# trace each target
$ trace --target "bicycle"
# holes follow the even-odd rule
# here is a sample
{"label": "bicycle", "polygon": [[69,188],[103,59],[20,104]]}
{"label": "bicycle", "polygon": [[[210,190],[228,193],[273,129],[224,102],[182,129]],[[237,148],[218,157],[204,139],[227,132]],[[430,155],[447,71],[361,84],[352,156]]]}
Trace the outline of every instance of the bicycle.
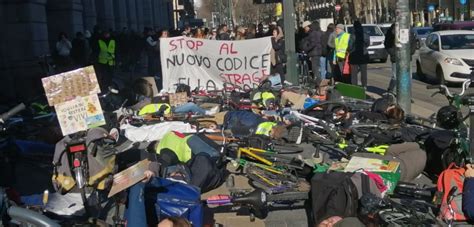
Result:
{"label": "bicycle", "polygon": [[280,193],[290,191],[298,191],[298,188],[304,184],[299,178],[298,172],[304,172],[307,167],[303,161],[296,158],[282,155],[277,153],[254,148],[246,148],[238,146],[227,145],[227,158],[234,166],[238,167],[237,170],[244,174],[250,179],[253,186],[262,189],[269,193]]}
{"label": "bicycle", "polygon": [[263,219],[267,216],[269,208],[277,206],[281,204],[284,205],[292,205],[299,201],[303,201],[309,199],[309,194],[306,192],[290,192],[278,194],[270,194],[260,189],[256,189],[252,191],[248,190],[232,190],[229,195],[222,195],[212,196],[206,199],[206,204],[208,205],[220,207],[227,206],[231,206],[234,210],[240,206],[244,206],[249,208],[250,212],[250,220],[255,222],[255,218]]}
{"label": "bicycle", "polygon": [[305,87],[311,87],[311,83],[313,83],[311,76],[309,72],[309,66],[308,61],[309,63],[309,57],[304,53],[297,53],[297,57],[299,64],[298,62],[299,68],[299,73],[300,75],[299,80],[300,86]]}
{"label": "bicycle", "polygon": [[[451,130],[454,134],[454,139],[449,149],[447,149],[442,153],[440,157],[443,169],[445,169],[453,162],[458,166],[462,166],[466,163],[473,163],[474,153],[474,127],[474,94],[465,95],[466,90],[468,89],[472,81],[474,81],[474,76],[472,78],[463,82],[462,87],[462,91],[458,94],[452,93],[446,85],[428,85],[426,89],[440,89],[431,96],[438,94],[442,94],[447,98],[449,105],[441,108],[437,114],[437,122],[439,126],[447,130]],[[463,105],[469,106],[469,113],[467,116],[463,117],[460,111]],[[468,127],[466,121],[469,117],[470,122]],[[445,115],[449,113],[449,117]]]}

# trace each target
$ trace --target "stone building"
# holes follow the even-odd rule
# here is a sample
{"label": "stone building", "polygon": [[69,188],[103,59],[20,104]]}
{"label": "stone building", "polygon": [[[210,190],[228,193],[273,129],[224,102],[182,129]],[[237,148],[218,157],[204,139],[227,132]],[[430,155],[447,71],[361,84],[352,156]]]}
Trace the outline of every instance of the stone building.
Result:
{"label": "stone building", "polygon": [[39,92],[40,79],[44,74],[39,65],[39,56],[51,53],[60,31],[67,33],[71,39],[76,32],[92,31],[94,26],[98,25],[103,28],[119,31],[125,27],[132,31],[142,32],[144,27],[165,28],[173,28],[173,5],[171,0],[0,0],[0,27],[2,31],[0,37],[0,101],[12,103],[31,97]]}

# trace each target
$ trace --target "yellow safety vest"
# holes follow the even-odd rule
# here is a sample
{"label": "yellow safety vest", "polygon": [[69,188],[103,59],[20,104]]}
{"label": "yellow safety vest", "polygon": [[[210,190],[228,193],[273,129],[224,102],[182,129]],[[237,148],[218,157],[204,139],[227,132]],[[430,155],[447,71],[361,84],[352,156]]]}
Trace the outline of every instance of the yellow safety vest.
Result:
{"label": "yellow safety vest", "polygon": [[270,136],[270,131],[271,131],[273,127],[277,125],[277,123],[271,122],[262,122],[264,123],[260,123],[258,126],[255,134],[259,135],[263,135]]}
{"label": "yellow safety vest", "polygon": [[101,64],[107,64],[110,66],[116,65],[115,64],[115,40],[110,40],[108,46],[106,44],[103,40],[99,40],[99,46],[100,50],[98,58],[98,62]]}
{"label": "yellow safety vest", "polygon": [[335,39],[335,45],[336,57],[339,58],[344,58],[346,57],[346,53],[349,45],[350,34],[348,33],[343,33],[343,34]]}
{"label": "yellow safety vest", "polygon": [[164,136],[159,142],[156,149],[156,154],[160,154],[161,150],[166,149],[168,149],[174,152],[178,158],[179,161],[185,163],[191,159],[192,155],[192,151],[188,144],[187,143],[188,139],[193,135],[184,136],[177,132],[169,132],[164,135]]}
{"label": "yellow safety vest", "polygon": [[141,109],[140,110],[138,114],[140,116],[144,116],[142,115],[157,113],[163,105],[166,106],[167,106],[167,108],[164,112],[165,115],[167,115],[171,114],[171,107],[170,105],[165,103],[160,103],[162,104],[149,104],[145,106]]}
{"label": "yellow safety vest", "polygon": [[266,107],[267,103],[266,101],[271,99],[275,99],[276,98],[274,94],[270,92],[258,92],[254,94],[253,101],[258,102],[259,105],[262,105]]}

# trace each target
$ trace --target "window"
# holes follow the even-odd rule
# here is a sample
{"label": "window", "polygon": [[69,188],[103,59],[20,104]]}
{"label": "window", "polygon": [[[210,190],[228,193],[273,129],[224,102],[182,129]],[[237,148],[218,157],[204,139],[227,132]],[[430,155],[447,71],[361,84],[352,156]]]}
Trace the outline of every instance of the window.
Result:
{"label": "window", "polygon": [[434,50],[438,51],[439,49],[439,40],[438,35],[434,34],[436,35],[433,35],[430,42],[428,47],[433,50]]}
{"label": "window", "polygon": [[446,50],[467,49],[474,49],[474,34],[457,34],[455,35],[445,35],[441,36],[441,39],[442,49]]}

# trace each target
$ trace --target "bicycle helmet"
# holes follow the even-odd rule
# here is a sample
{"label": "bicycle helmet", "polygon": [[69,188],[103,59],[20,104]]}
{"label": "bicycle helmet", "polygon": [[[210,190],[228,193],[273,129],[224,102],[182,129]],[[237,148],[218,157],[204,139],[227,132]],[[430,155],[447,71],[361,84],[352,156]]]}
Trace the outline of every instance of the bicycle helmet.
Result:
{"label": "bicycle helmet", "polygon": [[440,108],[437,114],[437,122],[439,126],[443,128],[448,130],[456,128],[462,121],[462,114],[453,106],[445,106],[441,108]]}

